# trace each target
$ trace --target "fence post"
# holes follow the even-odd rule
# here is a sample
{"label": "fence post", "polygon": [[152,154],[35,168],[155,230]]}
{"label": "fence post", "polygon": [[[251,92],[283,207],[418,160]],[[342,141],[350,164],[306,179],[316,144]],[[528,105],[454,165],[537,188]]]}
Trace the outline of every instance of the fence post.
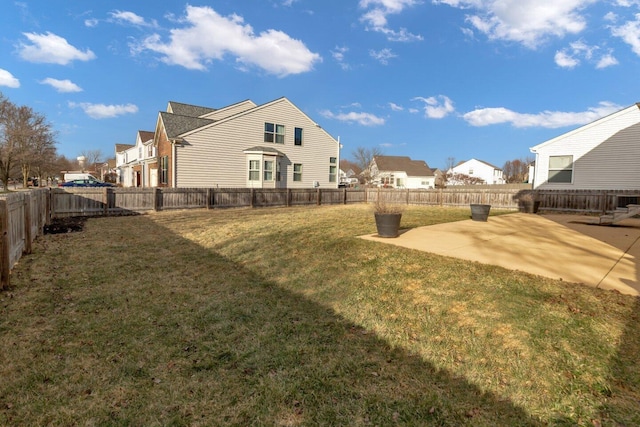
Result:
{"label": "fence post", "polygon": [[109,195],[110,189],[107,187],[104,188],[103,197],[103,216],[107,216],[109,212]]}
{"label": "fence post", "polygon": [[347,189],[345,188],[342,190],[344,191],[343,200],[343,204],[347,205]]}
{"label": "fence post", "polygon": [[250,197],[251,195],[250,207],[253,208],[255,207],[255,189],[253,188],[251,188],[251,190]]}
{"label": "fence post", "polygon": [[32,236],[32,227],[31,220],[32,222],[31,207],[31,194],[25,193],[23,196],[24,222],[25,232],[24,253],[29,255],[32,251],[32,241],[34,236]]}
{"label": "fence post", "polygon": [[319,188],[317,188],[316,204],[321,206],[321,189]]}
{"label": "fence post", "polygon": [[286,201],[286,206],[289,207],[291,206],[292,196],[292,192],[291,188],[287,188]]}
{"label": "fence post", "polygon": [[9,216],[7,200],[3,198],[4,199],[0,199],[0,289],[6,290],[10,284],[10,256],[9,237],[8,233],[9,231],[8,216]]}
{"label": "fence post", "polygon": [[154,210],[157,211],[161,211],[163,202],[162,201],[162,189],[161,187],[157,187],[154,194]]}
{"label": "fence post", "polygon": [[210,209],[213,204],[212,200],[214,192],[213,188],[209,188],[207,189],[206,202],[206,208],[209,209]]}

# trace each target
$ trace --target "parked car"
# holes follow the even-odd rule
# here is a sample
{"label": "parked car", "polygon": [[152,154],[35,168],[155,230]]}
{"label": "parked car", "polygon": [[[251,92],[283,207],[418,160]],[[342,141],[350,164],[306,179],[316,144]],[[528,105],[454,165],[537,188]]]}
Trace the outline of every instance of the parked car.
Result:
{"label": "parked car", "polygon": [[92,177],[88,177],[90,178],[75,179],[64,183],[59,186],[63,187],[114,187],[114,185],[94,178]]}

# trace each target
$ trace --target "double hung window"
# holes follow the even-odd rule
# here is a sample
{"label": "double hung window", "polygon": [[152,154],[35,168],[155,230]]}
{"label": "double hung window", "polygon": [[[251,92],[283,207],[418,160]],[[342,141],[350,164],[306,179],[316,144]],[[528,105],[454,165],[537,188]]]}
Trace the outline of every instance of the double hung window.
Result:
{"label": "double hung window", "polygon": [[265,123],[264,134],[264,142],[276,143],[280,144],[284,144],[285,132],[285,127],[286,126],[272,123]]}

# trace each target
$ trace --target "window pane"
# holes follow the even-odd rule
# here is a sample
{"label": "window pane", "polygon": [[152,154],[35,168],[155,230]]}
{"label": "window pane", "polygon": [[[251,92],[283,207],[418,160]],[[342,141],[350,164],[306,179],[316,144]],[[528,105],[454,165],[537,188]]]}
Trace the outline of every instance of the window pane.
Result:
{"label": "window pane", "polygon": [[302,145],[302,128],[295,128],[295,135],[294,144],[297,145]]}
{"label": "window pane", "polygon": [[285,126],[283,125],[276,125],[276,133],[284,135],[285,131]]}
{"label": "window pane", "polygon": [[274,142],[274,134],[272,133],[266,133],[265,131],[264,138],[264,142]]}
{"label": "window pane", "polygon": [[572,183],[572,170],[550,170],[549,175],[548,182],[553,183]]}
{"label": "window pane", "polygon": [[265,132],[269,132],[273,133],[274,131],[274,124],[272,123],[265,123]]}
{"label": "window pane", "polygon": [[572,156],[550,156],[549,159],[549,169],[572,169]]}
{"label": "window pane", "polygon": [[284,135],[277,134],[275,142],[280,144],[284,144]]}
{"label": "window pane", "polygon": [[264,164],[264,181],[272,181],[273,179],[273,161],[265,161]]}
{"label": "window pane", "polygon": [[302,164],[294,164],[293,167],[293,181],[297,182],[301,182],[302,180]]}
{"label": "window pane", "polygon": [[337,161],[336,157],[330,157],[330,163],[336,163],[336,159]]}

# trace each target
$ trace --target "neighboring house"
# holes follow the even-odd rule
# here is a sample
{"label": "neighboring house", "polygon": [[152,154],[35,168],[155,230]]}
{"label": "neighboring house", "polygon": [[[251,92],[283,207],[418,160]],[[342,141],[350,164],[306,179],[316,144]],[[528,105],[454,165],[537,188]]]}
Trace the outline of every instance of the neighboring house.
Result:
{"label": "neighboring house", "polygon": [[426,189],[435,188],[435,174],[425,161],[421,160],[412,160],[411,158],[403,156],[374,156],[369,167],[369,171],[373,184],[384,187],[419,189]]}
{"label": "neighboring house", "polygon": [[640,116],[640,103],[626,108],[552,139],[530,148],[531,152],[536,155],[532,187],[540,189],[637,190],[640,185]]}
{"label": "neighboring house", "polygon": [[131,174],[126,172],[128,169],[126,165],[127,163],[127,158],[128,150],[134,147],[134,145],[128,144],[115,144],[116,164],[116,184],[124,186],[126,176],[131,176]]}
{"label": "neighboring house", "polygon": [[447,182],[448,185],[462,185],[467,184],[464,179],[456,178],[456,176],[464,176],[472,178],[477,182],[483,184],[504,184],[505,182],[502,169],[481,160],[473,159],[460,162],[454,167],[447,172],[450,176]]}
{"label": "neighboring house", "polygon": [[125,187],[156,187],[158,182],[157,175],[158,169],[156,151],[154,144],[154,132],[146,131],[138,131],[136,137],[136,143],[132,145],[116,144],[116,158],[118,174],[118,183]]}
{"label": "neighboring house", "polygon": [[157,185],[163,187],[241,187],[264,188],[337,188],[340,143],[285,97],[258,106],[250,100],[244,101],[219,109],[169,102],[166,112],[159,113],[155,130],[154,145],[157,149]]}
{"label": "neighboring house", "polygon": [[99,177],[103,181],[115,183],[117,178],[116,167],[116,158],[109,159],[100,166]]}
{"label": "neighboring house", "polygon": [[443,171],[438,168],[434,168],[436,169],[432,169],[435,178],[434,181],[434,187],[437,188],[442,188],[446,187],[446,175]]}

